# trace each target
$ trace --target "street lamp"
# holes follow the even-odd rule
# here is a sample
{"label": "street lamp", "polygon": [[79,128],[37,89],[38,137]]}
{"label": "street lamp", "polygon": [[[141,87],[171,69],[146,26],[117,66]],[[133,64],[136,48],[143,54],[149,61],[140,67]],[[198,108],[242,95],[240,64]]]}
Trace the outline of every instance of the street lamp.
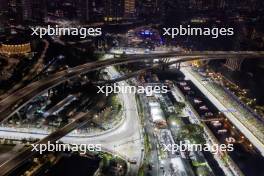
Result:
{"label": "street lamp", "polygon": [[170,123],[174,126],[176,126],[176,122],[174,121],[173,121]]}

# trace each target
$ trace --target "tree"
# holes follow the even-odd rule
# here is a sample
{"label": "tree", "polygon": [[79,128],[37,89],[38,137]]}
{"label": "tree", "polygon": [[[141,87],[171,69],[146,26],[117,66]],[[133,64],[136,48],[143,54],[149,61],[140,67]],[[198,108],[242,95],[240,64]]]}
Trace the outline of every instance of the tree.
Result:
{"label": "tree", "polygon": [[206,142],[204,138],[203,137],[203,128],[201,126],[194,124],[190,124],[186,125],[182,126],[182,127],[179,133],[178,138],[182,140],[187,140],[187,139],[191,141],[192,143],[201,144],[205,144]]}

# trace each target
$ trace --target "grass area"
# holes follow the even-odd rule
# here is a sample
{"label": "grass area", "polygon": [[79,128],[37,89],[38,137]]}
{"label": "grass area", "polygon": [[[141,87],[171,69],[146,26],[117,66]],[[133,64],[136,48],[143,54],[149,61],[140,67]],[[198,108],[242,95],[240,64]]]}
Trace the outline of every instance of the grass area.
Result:
{"label": "grass area", "polygon": [[175,106],[175,111],[177,115],[180,115],[185,107],[186,106],[185,103],[179,102],[177,102]]}
{"label": "grass area", "polygon": [[198,144],[205,144],[206,142],[202,134],[204,133],[203,128],[202,126],[194,124],[188,124],[183,126],[182,126],[177,137],[178,138],[182,140],[183,140],[187,139],[191,141],[191,143]]}
{"label": "grass area", "polygon": [[98,175],[105,176],[112,175],[114,171],[115,173],[116,167],[122,168],[122,173],[119,175],[125,175],[125,174],[127,171],[127,163],[123,159],[118,156],[113,155],[106,153],[100,153],[101,162],[100,163],[100,174]]}
{"label": "grass area", "polygon": [[148,135],[144,134],[144,143],[145,153],[149,153],[151,151],[151,147],[152,147],[149,141]]}
{"label": "grass area", "polygon": [[[152,148],[150,141],[149,143],[149,138],[147,134],[145,132],[144,137],[144,142],[145,158],[143,164],[141,165],[138,172],[138,176],[143,176],[147,175],[145,173],[146,166],[147,167],[149,155],[151,151],[151,147]],[[141,120],[142,125],[144,122],[144,117],[145,119],[144,112],[144,107],[143,107],[138,94],[136,94],[135,98],[136,98],[138,112]]]}
{"label": "grass area", "polygon": [[201,163],[196,161],[192,161],[192,165],[196,167],[203,166],[207,166],[207,163],[205,162]]}
{"label": "grass area", "polygon": [[171,124],[172,124],[180,128],[180,127],[184,126],[184,123],[181,118],[174,114],[172,114],[167,117],[167,121]]}
{"label": "grass area", "polygon": [[138,175],[139,176],[145,176],[145,170],[144,172],[145,164],[144,164],[139,168]]}
{"label": "grass area", "polygon": [[160,159],[166,159],[166,152],[161,148],[163,147],[159,147],[158,151],[159,149],[159,155]]}
{"label": "grass area", "polygon": [[122,108],[122,106],[119,99],[117,95],[111,95],[111,96],[108,100],[108,105],[109,103],[110,107],[111,105],[113,110],[117,110],[118,113]]}

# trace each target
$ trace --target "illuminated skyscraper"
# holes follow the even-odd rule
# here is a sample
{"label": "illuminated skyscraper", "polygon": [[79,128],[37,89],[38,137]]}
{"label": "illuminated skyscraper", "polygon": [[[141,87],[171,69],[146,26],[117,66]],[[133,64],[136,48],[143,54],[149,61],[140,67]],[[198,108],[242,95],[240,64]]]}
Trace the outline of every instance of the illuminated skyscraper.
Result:
{"label": "illuminated skyscraper", "polygon": [[82,21],[89,21],[90,19],[90,0],[78,0],[76,4],[77,8],[76,9],[77,17]]}
{"label": "illuminated skyscraper", "polygon": [[22,14],[23,20],[30,20],[32,17],[32,2],[34,1],[28,0],[21,0]]}
{"label": "illuminated skyscraper", "polygon": [[[160,19],[163,15],[164,6],[162,5],[166,2],[165,1],[159,0],[143,0],[138,3],[137,12],[141,18],[149,20],[155,20]],[[172,1],[174,0],[170,0]],[[167,2],[169,2],[168,0]],[[174,1],[173,3],[175,3]]]}
{"label": "illuminated skyscraper", "polygon": [[32,1],[31,4],[31,20],[40,22],[44,21],[45,18],[47,14],[46,0],[35,0],[37,1]]}
{"label": "illuminated skyscraper", "polygon": [[6,10],[8,4],[8,0],[0,0],[0,12],[4,11],[5,10]]}
{"label": "illuminated skyscraper", "polygon": [[8,3],[7,0],[0,0],[0,33],[2,29],[2,27],[4,26],[5,16],[6,18],[5,14],[6,15],[8,11],[8,5],[7,7]]}
{"label": "illuminated skyscraper", "polygon": [[102,1],[100,0],[78,0],[76,3],[76,11],[78,19],[79,20],[85,22],[97,21],[101,21],[102,19]]}
{"label": "illuminated skyscraper", "polygon": [[10,17],[16,21],[19,22],[31,20],[29,21],[40,21],[40,22],[45,18],[46,14],[46,7],[45,0],[31,1],[33,0],[9,0],[8,5],[9,17]]}
{"label": "illuminated skyscraper", "polygon": [[125,17],[133,17],[135,14],[135,0],[124,0],[124,13]]}
{"label": "illuminated skyscraper", "polygon": [[104,17],[105,21],[118,21],[122,19],[124,15],[124,0],[105,0],[104,3],[104,13],[105,11]]}

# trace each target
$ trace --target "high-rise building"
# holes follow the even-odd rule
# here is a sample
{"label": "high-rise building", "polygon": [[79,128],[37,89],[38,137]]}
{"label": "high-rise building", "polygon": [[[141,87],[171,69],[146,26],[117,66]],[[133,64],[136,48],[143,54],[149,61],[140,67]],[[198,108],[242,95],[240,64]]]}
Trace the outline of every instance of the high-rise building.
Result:
{"label": "high-rise building", "polygon": [[179,9],[184,10],[184,9],[188,9],[190,5],[190,0],[183,1],[181,0],[177,0],[177,2],[174,2],[178,5]]}
{"label": "high-rise building", "polygon": [[28,0],[21,0],[22,14],[23,21],[24,20],[28,20],[32,19],[32,2],[34,1]]}
{"label": "high-rise building", "polygon": [[220,9],[225,9],[225,8],[227,5],[225,0],[220,0],[215,2],[217,3],[216,6],[219,10]]}
{"label": "high-rise building", "polygon": [[32,1],[31,4],[31,20],[40,22],[44,21],[44,20],[47,15],[47,10],[46,1],[44,0],[38,0],[36,1]]}
{"label": "high-rise building", "polygon": [[118,21],[122,19],[124,15],[124,0],[104,0],[104,20],[107,21]]}
{"label": "high-rise building", "polygon": [[84,22],[88,22],[101,21],[103,17],[102,11],[103,7],[102,0],[78,0],[76,3],[76,12],[78,19],[79,20]]}
{"label": "high-rise building", "polygon": [[8,4],[8,0],[0,0],[0,12],[4,11],[5,10],[6,10]]}
{"label": "high-rise building", "polygon": [[104,0],[104,20],[107,21],[119,21],[123,19],[132,18],[136,16],[136,1],[134,0]]}
{"label": "high-rise building", "polygon": [[27,20],[34,21],[40,21],[40,22],[45,18],[46,12],[46,7],[45,0],[31,1],[33,0],[9,0],[8,4],[9,18],[10,16],[12,20],[13,19],[18,22],[29,21]]}
{"label": "high-rise building", "polygon": [[135,14],[135,0],[124,0],[124,16],[127,17],[133,17]]}
{"label": "high-rise building", "polygon": [[[183,2],[178,1],[181,7],[190,9],[199,10],[204,10],[211,9],[209,10],[218,9],[223,9],[227,7],[227,3],[226,0],[191,0]],[[232,7],[235,3],[235,1],[231,0],[229,2],[229,4],[232,4]]]}
{"label": "high-rise building", "polygon": [[9,0],[8,3],[8,18],[12,21],[16,22],[17,21],[21,21],[23,20],[22,9],[21,3],[17,0]]}
{"label": "high-rise building", "polygon": [[[160,19],[163,15],[164,5],[165,1],[161,0],[143,0],[139,2],[137,8],[137,12],[140,17],[149,20],[155,20]],[[165,2],[170,3],[172,1],[173,1],[172,3],[176,3],[173,0]]]}
{"label": "high-rise building", "polygon": [[0,33],[2,28],[4,24],[4,23],[8,10],[8,1],[6,0],[0,0]]}
{"label": "high-rise building", "polygon": [[82,21],[89,21],[90,19],[90,9],[91,11],[90,4],[90,0],[78,0],[76,3],[76,11],[78,19]]}

